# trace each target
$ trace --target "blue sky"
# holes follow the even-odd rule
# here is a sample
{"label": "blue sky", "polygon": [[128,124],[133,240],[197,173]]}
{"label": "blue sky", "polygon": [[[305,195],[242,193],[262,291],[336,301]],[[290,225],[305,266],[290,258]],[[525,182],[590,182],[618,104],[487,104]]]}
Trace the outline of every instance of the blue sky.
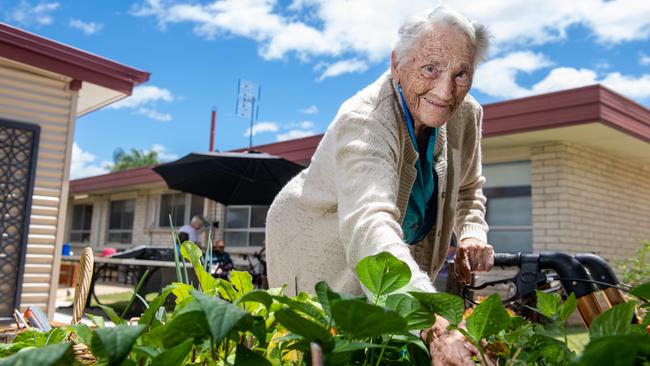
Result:
{"label": "blue sky", "polygon": [[[135,91],[132,97],[112,106],[80,118],[76,123],[72,178],[104,173],[116,147],[155,150],[167,161],[194,151],[208,150],[211,108],[218,109],[216,149],[226,150],[248,146],[248,120],[235,115],[238,78],[250,80],[263,86],[254,144],[262,144],[324,132],[343,101],[374,80],[386,69],[398,26],[408,16],[441,3],[437,1],[313,0],[276,1],[272,0],[84,1],[12,1],[0,0],[0,20],[58,41],[152,73],[150,81]],[[478,68],[471,92],[482,104],[597,83],[601,83],[646,106],[650,106],[650,1],[622,1],[580,0],[573,4],[564,0],[537,2],[508,0],[474,1],[453,1],[456,9],[489,27],[493,35],[492,48],[488,60]]]}

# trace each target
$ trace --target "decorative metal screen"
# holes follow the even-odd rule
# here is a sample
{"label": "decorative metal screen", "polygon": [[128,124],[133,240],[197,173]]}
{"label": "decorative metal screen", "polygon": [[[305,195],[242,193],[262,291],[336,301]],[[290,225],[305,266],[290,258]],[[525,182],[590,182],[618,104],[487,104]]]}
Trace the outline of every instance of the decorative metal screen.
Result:
{"label": "decorative metal screen", "polygon": [[40,127],[36,125],[8,121],[0,119],[0,318],[11,318],[13,310],[19,305],[23,274],[30,213]]}

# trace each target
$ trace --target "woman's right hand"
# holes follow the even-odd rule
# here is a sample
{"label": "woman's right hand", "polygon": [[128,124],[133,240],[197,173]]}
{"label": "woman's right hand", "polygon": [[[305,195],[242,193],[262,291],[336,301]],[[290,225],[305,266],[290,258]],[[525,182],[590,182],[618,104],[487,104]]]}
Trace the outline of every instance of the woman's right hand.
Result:
{"label": "woman's right hand", "polygon": [[446,319],[436,315],[436,323],[430,328],[425,330],[421,333],[421,337],[427,344],[429,348],[432,361],[432,366],[477,366],[472,357],[478,355],[478,351],[461,333],[456,330],[447,330],[449,323]]}

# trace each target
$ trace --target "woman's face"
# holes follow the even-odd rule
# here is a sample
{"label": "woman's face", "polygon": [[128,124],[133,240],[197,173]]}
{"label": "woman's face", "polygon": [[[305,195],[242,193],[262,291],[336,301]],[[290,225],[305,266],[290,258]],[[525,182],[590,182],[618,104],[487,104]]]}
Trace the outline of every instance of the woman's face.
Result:
{"label": "woman's face", "polygon": [[407,105],[417,125],[423,124],[430,127],[439,127],[445,124],[463,100],[471,87],[474,70],[474,49],[468,37],[460,30],[453,26],[441,25],[436,25],[422,35],[408,52],[398,61],[393,52],[391,67],[393,79],[401,84]]}

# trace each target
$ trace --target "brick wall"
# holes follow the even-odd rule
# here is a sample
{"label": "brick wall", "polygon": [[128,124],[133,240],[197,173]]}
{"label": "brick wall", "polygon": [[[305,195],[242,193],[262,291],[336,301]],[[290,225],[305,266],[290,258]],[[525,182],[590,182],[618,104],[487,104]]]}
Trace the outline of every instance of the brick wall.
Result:
{"label": "brick wall", "polygon": [[641,240],[650,240],[650,171],[637,164],[625,160],[581,145],[553,142],[532,147],[531,159],[532,167],[532,188],[534,239],[534,251],[555,250],[571,253],[580,252],[594,252],[610,260],[631,256]]}

